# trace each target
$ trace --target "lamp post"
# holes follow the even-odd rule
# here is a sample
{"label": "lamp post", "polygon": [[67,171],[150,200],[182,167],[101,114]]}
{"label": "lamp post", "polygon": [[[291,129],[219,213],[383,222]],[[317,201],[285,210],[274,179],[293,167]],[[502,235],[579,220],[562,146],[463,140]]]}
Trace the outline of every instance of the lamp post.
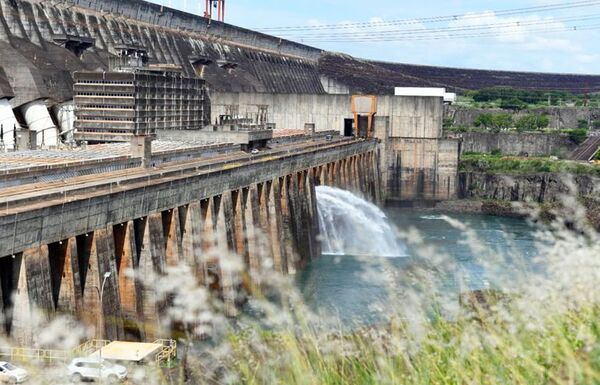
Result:
{"label": "lamp post", "polygon": [[[111,272],[109,271],[104,274],[102,283],[101,288],[96,287],[98,286],[93,286],[97,291],[99,299],[100,304],[100,308],[102,315],[98,320],[104,320],[103,301],[103,295],[106,283],[111,276]],[[100,384],[102,381],[102,350],[103,346],[100,346],[99,351],[99,378]],[[104,337],[104,329],[102,324],[99,328],[100,333],[100,337],[101,345]]]}

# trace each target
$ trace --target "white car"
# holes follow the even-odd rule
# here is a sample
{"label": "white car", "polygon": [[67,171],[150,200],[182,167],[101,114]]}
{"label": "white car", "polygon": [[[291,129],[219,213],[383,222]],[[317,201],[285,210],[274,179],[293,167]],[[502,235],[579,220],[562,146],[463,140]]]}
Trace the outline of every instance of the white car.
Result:
{"label": "white car", "polygon": [[97,380],[99,379],[106,380],[111,383],[115,383],[126,379],[127,375],[127,369],[120,365],[113,364],[104,360],[101,362],[96,358],[74,358],[68,366],[69,376],[73,382],[78,383],[84,380]]}
{"label": "white car", "polygon": [[255,155],[260,153],[261,152],[257,149],[254,149],[250,152]]}
{"label": "white car", "polygon": [[26,370],[17,367],[7,362],[0,361],[0,382],[5,383],[10,383],[12,384],[21,383],[27,380],[28,374]]}

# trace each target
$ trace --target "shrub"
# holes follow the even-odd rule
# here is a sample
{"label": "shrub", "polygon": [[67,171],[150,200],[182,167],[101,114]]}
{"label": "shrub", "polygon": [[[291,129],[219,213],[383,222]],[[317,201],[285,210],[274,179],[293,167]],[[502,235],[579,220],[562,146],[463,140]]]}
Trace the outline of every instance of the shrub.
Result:
{"label": "shrub", "polygon": [[579,119],[577,122],[577,128],[580,129],[586,129],[586,131],[589,127],[588,121],[584,119]]}
{"label": "shrub", "polygon": [[596,130],[600,130],[600,120],[594,120],[592,124],[592,128]]}
{"label": "shrub", "polygon": [[495,132],[499,132],[500,130],[510,128],[513,123],[511,114],[503,113],[496,114],[490,113],[481,114],[475,121],[474,124],[477,127],[482,127],[486,129],[491,130]]}
{"label": "shrub", "polygon": [[584,142],[587,138],[588,134],[588,130],[586,129],[568,129],[560,131],[568,135],[570,140],[579,145],[580,144]]}
{"label": "shrub", "polygon": [[517,98],[511,98],[506,100],[502,100],[501,105],[500,103],[500,108],[510,110],[518,111],[527,108],[527,104],[521,100]]}
{"label": "shrub", "polygon": [[522,117],[518,119],[515,125],[518,131],[534,131],[542,129],[548,127],[550,122],[549,118],[545,115],[528,115]]}

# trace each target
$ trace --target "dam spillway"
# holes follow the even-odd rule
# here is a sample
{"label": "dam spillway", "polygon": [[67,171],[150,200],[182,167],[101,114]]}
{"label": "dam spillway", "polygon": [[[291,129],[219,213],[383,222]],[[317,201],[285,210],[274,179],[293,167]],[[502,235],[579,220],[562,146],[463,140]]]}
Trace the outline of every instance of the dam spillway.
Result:
{"label": "dam spillway", "polygon": [[[4,330],[23,345],[35,345],[35,335],[29,324],[34,307],[49,319],[58,314],[71,314],[93,327],[100,318],[104,326],[103,335],[110,339],[129,338],[133,335],[146,339],[158,338],[161,328],[160,313],[151,291],[141,285],[139,278],[153,274],[164,274],[166,267],[186,262],[195,268],[199,281],[207,284],[216,277],[230,313],[235,314],[235,288],[222,285],[234,281],[223,277],[218,259],[207,260],[202,257],[215,245],[232,251],[241,257],[248,272],[269,260],[275,270],[284,274],[293,273],[310,259],[320,254],[315,186],[320,184],[348,188],[376,200],[381,200],[380,181],[377,177],[378,153],[376,140],[337,139],[333,140],[303,140],[276,146],[257,155],[236,151],[225,146],[207,148],[208,155],[201,156],[202,148],[185,147],[177,149],[158,143],[152,159],[157,163],[151,168],[140,168],[131,157],[102,158],[76,162],[56,161],[54,165],[38,166],[55,173],[55,180],[44,182],[32,180],[33,169],[19,166],[17,157],[4,156],[5,162],[12,161],[14,165],[5,169],[1,177],[10,181],[0,192],[0,263]],[[117,277],[106,293],[102,305],[94,292],[106,271]],[[68,176],[71,166],[74,170],[86,166],[85,175]],[[269,244],[268,250],[257,249],[259,244]],[[259,241],[257,237],[266,237],[266,242]],[[127,168],[127,161],[135,165]],[[20,184],[18,174],[24,178]]]}

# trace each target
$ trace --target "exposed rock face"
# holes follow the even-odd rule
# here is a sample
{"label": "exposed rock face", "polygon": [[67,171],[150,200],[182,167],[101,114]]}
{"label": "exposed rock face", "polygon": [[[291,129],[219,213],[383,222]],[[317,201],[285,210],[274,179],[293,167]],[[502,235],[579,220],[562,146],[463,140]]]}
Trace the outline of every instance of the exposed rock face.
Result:
{"label": "exposed rock face", "polygon": [[[600,196],[600,178],[587,175],[567,175],[551,173],[544,173],[528,175],[517,175],[495,174],[476,172],[460,172],[459,177],[459,197],[463,199],[488,199],[515,202],[532,202],[545,203],[561,201],[565,194],[571,195],[575,194],[583,196]],[[571,187],[575,187],[574,192]]]}
{"label": "exposed rock face", "polygon": [[495,109],[478,109],[453,106],[448,106],[445,110],[445,117],[453,120],[455,126],[465,126],[470,127],[474,125],[474,121],[483,113],[509,113],[516,119],[529,114],[546,115],[550,118],[550,128],[562,129],[563,128],[577,128],[579,120],[584,120],[590,122],[600,120],[600,108],[588,108],[554,107],[531,109],[520,111],[515,113],[509,110]]}
{"label": "exposed rock face", "polygon": [[576,149],[577,144],[570,139],[568,135],[556,134],[516,133],[496,133],[474,132],[450,134],[449,136],[462,139],[461,153],[471,152],[488,153],[498,150],[503,154],[508,155],[517,155],[540,156],[554,155],[565,158]]}

